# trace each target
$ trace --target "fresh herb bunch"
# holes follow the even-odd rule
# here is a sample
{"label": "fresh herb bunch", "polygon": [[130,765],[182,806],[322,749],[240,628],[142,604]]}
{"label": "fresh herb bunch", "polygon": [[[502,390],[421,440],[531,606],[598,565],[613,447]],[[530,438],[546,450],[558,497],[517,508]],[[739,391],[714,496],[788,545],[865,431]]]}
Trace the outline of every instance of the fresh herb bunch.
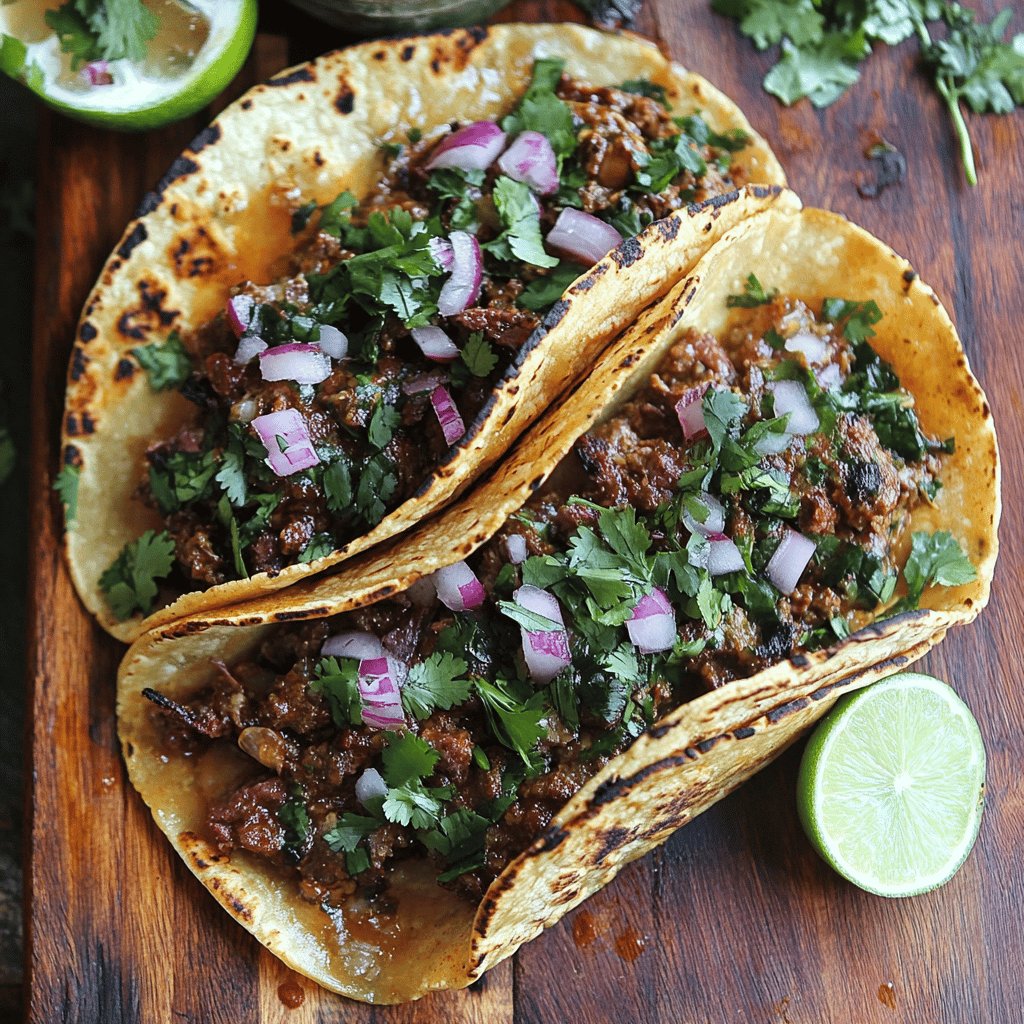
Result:
{"label": "fresh herb bunch", "polygon": [[137,61],[145,58],[147,43],[158,33],[159,19],[143,5],[142,0],[67,0],[59,8],[47,11],[45,17],[47,25],[56,33],[63,51],[72,55],[72,68],[97,60],[111,61],[126,58]]}
{"label": "fresh herb bunch", "polygon": [[[967,180],[973,186],[977,180],[971,142],[960,102],[964,101],[976,113],[1006,114],[1024,103],[1024,32],[1007,41],[1003,40],[1013,13],[1008,7],[988,23],[979,22],[973,12],[957,3],[943,0],[711,0],[714,11],[740,20],[740,29],[761,50],[781,44],[782,56],[764,78],[764,88],[789,106],[805,96],[817,107],[829,106],[859,79],[859,63],[871,54],[874,43],[895,45],[915,35],[920,42],[922,62],[929,71],[951,115]],[[943,37],[931,34],[946,28]]]}

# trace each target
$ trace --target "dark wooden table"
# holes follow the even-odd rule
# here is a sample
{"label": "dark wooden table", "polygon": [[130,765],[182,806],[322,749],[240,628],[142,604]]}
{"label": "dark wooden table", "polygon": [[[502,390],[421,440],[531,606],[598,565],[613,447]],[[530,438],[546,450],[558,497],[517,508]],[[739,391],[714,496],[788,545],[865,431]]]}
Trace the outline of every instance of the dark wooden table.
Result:
{"label": "dark wooden table", "polygon": [[[1018,680],[1023,552],[1019,519],[1022,409],[1020,241],[1024,234],[1024,118],[972,118],[980,159],[980,187],[965,187],[940,102],[916,72],[909,47],[875,56],[854,91],[826,112],[779,106],[759,88],[767,62],[702,0],[649,0],[638,29],[733,96],[774,146],[803,200],[843,212],[908,255],[950,308],[995,411],[1004,457],[1006,508],[1002,556],[991,606],[974,626],[958,631],[924,662],[924,668],[955,683],[980,720],[989,753],[989,801],[978,847],[957,877],[939,892],[903,902],[874,898],[847,885],[817,860],[799,832],[793,798],[798,751],[791,752],[736,794],[714,808],[467,992],[439,994],[407,1007],[376,1009],[338,999],[286,970],[218,909],[174,855],[125,781],[115,736],[112,688],[122,648],[97,629],[75,599],[59,553],[60,514],[49,485],[56,470],[65,363],[80,305],[133,207],[200,124],[188,122],[142,138],[104,135],[48,116],[44,124],[38,184],[38,281],[36,295],[30,623],[32,781],[28,851],[28,1015],[33,1024],[323,1022],[553,1024],[745,1022],[791,1024],[1009,1024],[1024,1019],[1023,739],[1024,699]],[[344,40],[280,11],[266,28],[288,31],[289,40],[264,33],[246,72],[247,82]],[[908,156],[908,180],[874,200],[860,199],[856,186],[871,173],[863,151],[881,135]],[[514,3],[504,17],[553,20],[580,17],[571,3]]]}

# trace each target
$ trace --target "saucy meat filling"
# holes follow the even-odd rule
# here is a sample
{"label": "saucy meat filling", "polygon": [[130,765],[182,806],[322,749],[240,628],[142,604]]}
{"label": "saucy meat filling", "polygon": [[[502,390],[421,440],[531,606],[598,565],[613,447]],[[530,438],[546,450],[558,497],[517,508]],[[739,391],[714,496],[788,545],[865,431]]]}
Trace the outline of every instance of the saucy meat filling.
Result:
{"label": "saucy meat filling", "polygon": [[412,498],[482,409],[497,383],[563,290],[603,253],[669,211],[744,184],[733,156],[750,142],[743,132],[715,133],[699,115],[674,119],[661,89],[649,82],[626,83],[622,88],[594,87],[563,74],[561,61],[540,60],[521,105],[500,124],[480,121],[428,139],[413,131],[405,144],[385,146],[386,169],[373,189],[359,201],[347,191],[323,208],[310,203],[295,209],[292,227],[300,237],[286,277],[272,284],[240,283],[224,311],[183,342],[178,336],[134,351],[155,389],[178,388],[199,410],[191,423],[151,447],[137,496],[163,516],[164,528],[126,546],[100,582],[118,617],[151,610],[157,589],[133,586],[133,573],[142,561],[167,590],[193,591],[323,557],[376,526],[390,511]]}
{"label": "saucy meat filling", "polygon": [[[440,883],[476,900],[590,777],[668,710],[734,678],[746,677],[795,653],[830,645],[876,615],[913,606],[930,577],[924,565],[938,550],[963,582],[974,570],[949,533],[914,533],[908,562],[896,562],[911,511],[941,487],[942,459],[954,444],[923,433],[910,396],[869,343],[881,314],[873,302],[826,299],[819,309],[770,293],[751,275],[728,330],[721,337],[693,332],[681,336],[637,393],[582,438],[540,491],[473,555],[386,601],[335,618],[279,628],[250,659],[217,668],[216,681],[182,705],[147,690],[168,756],[201,756],[215,744],[236,744],[252,762],[247,779],[208,810],[208,836],[226,853],[243,849],[294,875],[306,899],[336,907],[358,889],[371,899],[386,899],[389,871],[404,858],[433,858]],[[891,604],[902,573],[907,595]]]}

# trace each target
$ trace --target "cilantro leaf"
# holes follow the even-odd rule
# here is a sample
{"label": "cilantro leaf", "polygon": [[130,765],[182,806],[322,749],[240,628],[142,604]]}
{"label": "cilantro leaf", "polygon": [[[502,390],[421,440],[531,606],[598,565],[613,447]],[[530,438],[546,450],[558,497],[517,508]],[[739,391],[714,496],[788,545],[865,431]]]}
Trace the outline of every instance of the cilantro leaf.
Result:
{"label": "cilantro leaf", "polygon": [[548,309],[580,275],[580,265],[562,259],[549,275],[534,278],[518,297],[518,304],[527,309],[537,312]]}
{"label": "cilantro leaf", "polygon": [[908,589],[908,597],[900,606],[916,607],[923,592],[928,585],[957,586],[971,582],[977,577],[977,571],[957,540],[947,531],[938,531],[932,534],[917,531],[912,535],[911,550],[904,568],[904,575]]}
{"label": "cilantro leaf", "polygon": [[526,766],[532,770],[535,763],[531,755],[539,739],[548,732],[542,722],[545,710],[532,702],[522,702],[511,691],[508,684],[498,679],[492,683],[478,678],[474,683],[474,689],[483,703],[492,731],[502,744],[519,754]]}
{"label": "cilantro leaf", "polygon": [[484,247],[500,258],[508,258],[504,251],[505,245],[516,258],[535,266],[547,268],[558,266],[559,260],[544,251],[540,228],[540,210],[527,184],[501,175],[494,184],[493,199],[505,229],[499,237]]}
{"label": "cilantro leaf", "polygon": [[383,814],[390,821],[417,829],[429,829],[438,822],[444,807],[444,797],[448,795],[448,790],[429,790],[419,785],[414,784],[390,789],[383,805]]}
{"label": "cilantro leaf", "polygon": [[72,526],[77,518],[77,499],[80,468],[70,463],[64,463],[53,484],[53,489],[57,492],[64,507],[65,523],[66,527]]}
{"label": "cilantro leaf", "polygon": [[353,498],[350,464],[345,457],[341,456],[330,463],[324,471],[322,480],[328,509],[336,514],[340,514],[348,510]]}
{"label": "cilantro leaf", "polygon": [[358,660],[348,658],[326,657],[319,660],[314,670],[314,676],[308,685],[311,692],[321,695],[326,699],[333,722],[340,728],[361,724],[362,702],[358,687]]}
{"label": "cilantro leaf", "polygon": [[125,620],[136,611],[147,615],[152,609],[157,593],[157,580],[168,576],[174,563],[175,544],[165,530],[158,534],[153,530],[147,530],[137,541],[126,544],[115,560],[100,577],[99,584],[106,596],[107,603],[117,619]]}
{"label": "cilantro leaf", "polygon": [[736,4],[734,0],[713,0],[712,6],[718,13],[731,14],[741,17],[740,30],[751,38],[757,48],[762,50],[782,42],[783,38],[788,38],[797,46],[820,42],[823,34],[824,19],[811,0],[783,3],[778,0],[755,0],[742,4]]}
{"label": "cilantro leaf", "polygon": [[324,232],[340,239],[344,239],[352,219],[349,211],[357,205],[358,201],[354,195],[346,190],[339,195],[331,202],[321,208],[318,227],[320,231]]}
{"label": "cilantro leaf", "polygon": [[647,97],[655,100],[667,109],[671,109],[667,98],[665,86],[645,78],[627,80],[618,86],[621,91]]}
{"label": "cilantro leaf", "polygon": [[368,438],[370,445],[379,451],[383,450],[390,442],[393,436],[394,430],[400,422],[400,414],[396,407],[386,404],[383,400],[378,402],[371,417],[368,429]]}
{"label": "cilantro leaf", "polygon": [[374,526],[382,520],[386,511],[386,503],[391,497],[397,485],[397,480],[393,463],[383,452],[368,460],[363,467],[356,492],[356,507],[368,525]]}
{"label": "cilantro leaf", "polygon": [[399,736],[393,733],[388,735],[388,742],[382,754],[383,770],[382,774],[389,788],[406,786],[411,782],[421,780],[430,776],[441,755],[427,742],[410,732],[406,732]]}
{"label": "cilantro leaf", "polygon": [[574,152],[577,142],[572,113],[568,105],[554,94],[565,62],[559,59],[538,59],[534,64],[531,83],[515,112],[502,120],[502,128],[512,135],[527,130],[538,131],[546,136],[560,162]]}
{"label": "cilantro leaf", "polygon": [[165,343],[153,343],[131,349],[131,353],[146,373],[149,385],[155,391],[167,390],[180,387],[191,373],[191,360],[181,341],[177,332],[172,332]]}
{"label": "cilantro leaf", "polygon": [[711,438],[714,451],[720,450],[724,440],[747,412],[747,405],[741,397],[726,387],[711,386],[705,391],[702,401],[705,425]]}
{"label": "cilantro leaf", "polygon": [[447,652],[435,652],[426,659],[410,667],[408,676],[402,688],[402,700],[406,709],[418,719],[426,719],[436,706],[446,710],[468,699],[473,684],[467,679],[461,678],[467,671],[467,662]]}
{"label": "cilantro leaf", "polygon": [[498,357],[482,332],[473,332],[470,336],[460,352],[460,359],[474,376],[483,378],[488,376],[498,363]]}
{"label": "cilantro leaf", "polygon": [[359,842],[382,824],[377,818],[352,813],[339,814],[335,827],[323,833],[323,838],[329,849],[334,853],[355,851]]}
{"label": "cilantro leaf", "polygon": [[310,820],[307,808],[300,794],[295,794],[286,801],[280,808],[277,813],[278,820],[285,829],[285,836],[284,849],[297,853],[305,846],[310,831]]}
{"label": "cilantro leaf", "polygon": [[240,507],[245,505],[248,493],[248,485],[245,473],[245,448],[237,425],[233,424],[230,430],[228,444],[221,454],[220,466],[217,470],[215,478],[233,506]]}
{"label": "cilantro leaf", "polygon": [[877,304],[872,300],[861,302],[828,297],[823,300],[822,315],[837,324],[842,324],[844,334],[849,341],[856,343],[864,342],[876,335],[873,326],[881,320],[883,315]]}
{"label": "cilantro leaf", "polygon": [[327,556],[334,552],[337,546],[333,536],[329,533],[316,533],[297,558],[300,563],[308,563]]}
{"label": "cilantro leaf", "polygon": [[777,289],[773,289],[769,292],[766,291],[755,274],[751,273],[747,278],[744,284],[744,293],[740,295],[729,295],[726,299],[726,307],[731,308],[753,308],[771,302],[778,293]]}
{"label": "cilantro leaf", "polygon": [[139,0],[75,0],[76,9],[85,14],[91,29],[98,35],[98,45],[103,57],[108,60],[128,58],[134,61],[142,61],[146,55],[147,44],[157,33],[160,23],[157,17]]}

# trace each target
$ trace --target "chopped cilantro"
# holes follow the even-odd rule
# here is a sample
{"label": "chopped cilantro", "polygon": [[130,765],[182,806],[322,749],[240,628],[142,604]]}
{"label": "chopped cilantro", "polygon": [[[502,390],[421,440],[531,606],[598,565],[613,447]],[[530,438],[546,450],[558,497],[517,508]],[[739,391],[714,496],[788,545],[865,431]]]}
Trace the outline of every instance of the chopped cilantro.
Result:
{"label": "chopped cilantro", "polygon": [[342,455],[330,463],[324,470],[322,480],[328,509],[336,514],[341,514],[347,511],[352,502],[353,494],[350,465],[346,457]]}
{"label": "chopped cilantro", "polygon": [[165,343],[152,343],[131,349],[131,353],[146,373],[149,385],[155,391],[167,390],[181,387],[191,372],[191,360],[176,332],[172,332]]}
{"label": "chopped cilantro", "polygon": [[331,829],[324,832],[323,838],[329,849],[334,853],[355,851],[360,841],[381,826],[382,822],[377,818],[351,813],[345,813],[338,816],[336,825]]}
{"label": "chopped cilantro", "polygon": [[492,731],[501,743],[517,753],[531,771],[535,765],[535,759],[531,756],[539,739],[548,732],[542,721],[545,709],[538,703],[539,694],[525,701],[515,695],[509,683],[496,679],[493,683],[478,678],[474,683],[474,689],[483,703]]}
{"label": "chopped cilantro", "polygon": [[70,463],[64,463],[53,484],[53,489],[57,492],[64,507],[65,525],[69,528],[74,524],[77,518],[77,502],[80,468]]}
{"label": "chopped cilantro", "polygon": [[376,406],[370,420],[368,430],[368,440],[371,446],[380,451],[387,447],[393,437],[394,429],[398,426],[401,417],[397,408],[380,401]]}
{"label": "chopped cilantro", "polygon": [[406,786],[409,782],[425,779],[431,775],[440,757],[439,753],[428,743],[409,731],[400,735],[388,734],[387,745],[382,753],[383,767],[383,776],[389,788]]}
{"label": "chopped cilantro", "polygon": [[317,204],[315,200],[311,200],[294,210],[291,217],[291,233],[294,235],[300,233],[308,224],[313,214],[317,209]]}
{"label": "chopped cilantro", "polygon": [[428,829],[437,824],[444,808],[444,799],[451,794],[449,789],[428,789],[419,784],[415,783],[390,790],[383,804],[383,814],[390,821],[417,829]]}
{"label": "chopped cilantro", "polygon": [[336,551],[337,545],[332,535],[328,533],[316,533],[311,539],[298,558],[299,563],[308,563],[327,556]]}
{"label": "chopped cilantro", "polygon": [[351,221],[350,210],[356,206],[358,202],[355,196],[350,192],[344,191],[330,203],[321,208],[319,223],[319,230],[339,238],[344,237]]}
{"label": "chopped cilantro", "polygon": [[515,112],[504,118],[502,128],[511,135],[527,130],[537,131],[545,135],[551,144],[559,163],[574,152],[578,142],[569,105],[554,95],[565,63],[559,59],[538,59],[534,64],[531,83]]}
{"label": "chopped cilantro", "polygon": [[474,376],[482,378],[487,377],[493,370],[498,362],[498,357],[482,332],[473,332],[470,336],[461,350],[460,355],[461,361]]}
{"label": "chopped cilantro", "polygon": [[309,683],[309,689],[314,693],[320,694],[326,699],[333,721],[340,728],[361,724],[362,703],[358,687],[358,660],[348,658],[324,657],[320,660],[314,670],[314,677]]}
{"label": "chopped cilantro", "polygon": [[118,620],[126,620],[136,611],[147,615],[152,609],[157,593],[156,581],[169,575],[174,562],[175,543],[165,531],[158,534],[149,529],[137,541],[126,544],[115,560],[100,577],[99,584],[113,613]]}
{"label": "chopped cilantro", "polygon": [[392,461],[385,455],[381,452],[366,462],[361,472],[356,494],[356,507],[368,525],[373,526],[380,522],[386,511],[386,503],[392,495],[397,485],[397,479]]}
{"label": "chopped cilantro", "polygon": [[767,292],[755,274],[751,273],[747,278],[744,284],[744,292],[741,296],[735,294],[727,296],[726,302],[727,308],[754,308],[771,302],[778,293],[777,288]]}
{"label": "chopped cilantro", "polygon": [[728,388],[711,386],[705,392],[702,400],[705,423],[715,451],[721,449],[724,440],[743,418],[748,408],[744,400]]}
{"label": "chopped cilantro", "polygon": [[158,32],[160,21],[140,0],[67,0],[59,9],[45,11],[46,23],[57,35],[63,51],[72,55],[72,69],[77,69],[82,63],[100,59],[111,61],[126,58],[139,62],[145,58],[148,43]]}
{"label": "chopped cilantro", "polygon": [[298,853],[305,845],[310,831],[310,818],[300,790],[290,797],[280,808],[277,813],[278,819],[285,831],[284,849],[293,853]]}
{"label": "chopped cilantro", "polygon": [[241,428],[233,424],[229,429],[229,440],[227,446],[222,453],[220,463],[215,478],[234,507],[243,507],[247,501],[248,485],[245,473],[245,449],[241,434]]}
{"label": "chopped cilantro", "polygon": [[846,338],[855,343],[865,342],[876,334],[872,327],[881,320],[883,315],[876,303],[872,300],[860,302],[828,297],[822,301],[822,316],[838,324],[842,324]]}
{"label": "chopped cilantro", "polygon": [[667,97],[665,87],[646,78],[628,80],[620,84],[618,88],[622,91],[633,94],[641,95],[655,100],[667,109],[671,109]]}
{"label": "chopped cilantro", "polygon": [[532,311],[538,312],[548,309],[578,277],[581,269],[578,264],[563,260],[547,275],[538,277],[529,283],[518,298],[518,304]]}
{"label": "chopped cilantro", "polygon": [[436,706],[446,710],[468,699],[473,684],[463,677],[467,670],[467,662],[447,652],[435,652],[423,661],[412,665],[402,689],[402,701],[407,711],[419,720],[427,718]]}
{"label": "chopped cilantro", "polygon": [[151,492],[163,514],[167,515],[179,509],[182,505],[202,500],[211,494],[217,467],[213,451],[194,453],[178,450],[170,453],[160,463],[151,463],[148,474]]}
{"label": "chopped cilantro", "polygon": [[972,581],[978,576],[975,568],[957,540],[947,531],[938,531],[932,534],[917,531],[911,535],[911,550],[903,571],[908,590],[907,598],[900,602],[900,610],[916,607],[925,588],[931,585],[958,586]]}
{"label": "chopped cilantro", "polygon": [[513,256],[531,265],[546,268],[558,266],[559,260],[544,251],[540,228],[540,209],[527,185],[501,175],[494,184],[493,199],[505,230],[493,241],[483,247],[500,259],[508,260]]}

